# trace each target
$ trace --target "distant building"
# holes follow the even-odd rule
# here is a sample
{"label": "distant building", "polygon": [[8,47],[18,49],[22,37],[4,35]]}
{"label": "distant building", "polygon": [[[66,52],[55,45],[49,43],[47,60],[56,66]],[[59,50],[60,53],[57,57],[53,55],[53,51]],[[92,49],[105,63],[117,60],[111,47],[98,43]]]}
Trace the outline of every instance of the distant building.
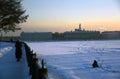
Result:
{"label": "distant building", "polygon": [[120,39],[120,31],[104,31],[106,32],[102,32],[102,38],[105,39]]}
{"label": "distant building", "polygon": [[75,29],[75,31],[64,32],[63,35],[64,33],[64,38],[67,40],[81,40],[94,39],[99,39],[100,37],[100,32],[98,31],[88,31],[82,30],[81,25],[82,24],[79,24],[79,28],[77,29]]}
{"label": "distant building", "polygon": [[21,35],[21,40],[24,41],[45,41],[52,40],[52,32],[22,32]]}
{"label": "distant building", "polygon": [[22,41],[42,41],[57,40],[92,40],[107,39],[120,39],[120,31],[107,31],[100,33],[100,31],[96,31],[84,30],[85,29],[82,30],[81,24],[79,24],[79,28],[78,28],[73,31],[69,31],[61,33],[57,32],[54,33],[50,32],[22,32],[20,37]]}
{"label": "distant building", "polygon": [[81,26],[81,24],[79,24],[79,28],[74,30],[77,32],[78,31],[82,31]]}
{"label": "distant building", "polygon": [[74,40],[80,40],[78,39],[84,40],[85,38],[85,40],[89,39],[93,40],[91,39],[99,39],[100,37],[100,32],[96,31],[82,31],[80,32],[64,32],[64,38],[67,40],[71,40],[69,39]]}

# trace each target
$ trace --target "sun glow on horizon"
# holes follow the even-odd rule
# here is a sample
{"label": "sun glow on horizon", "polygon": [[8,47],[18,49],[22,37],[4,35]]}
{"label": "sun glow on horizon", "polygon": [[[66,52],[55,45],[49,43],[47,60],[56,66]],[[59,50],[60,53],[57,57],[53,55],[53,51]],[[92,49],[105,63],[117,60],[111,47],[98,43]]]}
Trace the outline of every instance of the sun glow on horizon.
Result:
{"label": "sun glow on horizon", "polygon": [[61,20],[63,21],[59,20],[61,21],[57,20],[53,21],[52,20],[47,22],[46,20],[41,22],[42,21],[34,21],[26,23],[22,25],[24,29],[22,29],[26,31],[26,29],[28,29],[27,31],[43,31],[41,32],[45,31],[58,32],[56,31],[60,32],[69,31],[76,29],[74,28],[78,28],[78,26],[81,22],[82,26],[82,28],[87,30],[91,30],[104,31],[120,31],[120,20],[118,19],[110,19],[104,20],[106,19],[101,20],[103,19],[99,20],[94,20],[90,19],[92,20],[84,20],[86,21],[82,20],[84,21],[74,20]]}
{"label": "sun glow on horizon", "polygon": [[[120,31],[120,12],[116,3],[118,1],[114,0],[91,0],[93,1],[85,0],[35,0],[37,1],[29,0],[24,0],[24,6],[30,17],[29,18],[27,22],[21,25],[23,29],[23,31],[37,31],[44,32],[42,31],[59,32],[70,31],[76,29],[74,28],[78,28],[79,23],[81,23],[83,28],[87,30],[91,30],[106,31]],[[32,5],[34,6],[31,6]]]}

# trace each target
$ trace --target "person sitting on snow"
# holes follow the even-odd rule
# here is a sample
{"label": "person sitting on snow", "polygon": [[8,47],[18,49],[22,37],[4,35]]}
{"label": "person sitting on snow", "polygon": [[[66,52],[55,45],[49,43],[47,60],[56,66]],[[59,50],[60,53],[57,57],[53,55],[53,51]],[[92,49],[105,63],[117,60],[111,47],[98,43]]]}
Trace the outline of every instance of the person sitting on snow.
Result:
{"label": "person sitting on snow", "polygon": [[92,65],[93,68],[95,68],[99,67],[97,61],[95,59]]}

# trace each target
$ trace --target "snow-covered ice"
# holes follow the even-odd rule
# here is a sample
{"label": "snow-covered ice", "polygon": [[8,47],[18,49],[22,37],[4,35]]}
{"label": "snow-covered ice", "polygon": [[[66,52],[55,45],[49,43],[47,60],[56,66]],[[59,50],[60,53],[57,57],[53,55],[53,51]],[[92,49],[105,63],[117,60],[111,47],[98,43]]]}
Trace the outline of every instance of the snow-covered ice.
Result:
{"label": "snow-covered ice", "polygon": [[[42,56],[43,57],[44,57],[46,61],[46,65],[49,70],[49,79],[120,79],[120,40],[110,40],[108,41],[68,41],[50,42],[27,42],[29,46],[33,49],[34,52],[36,52],[40,60]],[[92,66],[93,60],[97,60],[100,66],[100,68],[92,68]]]}
{"label": "snow-covered ice", "polygon": [[17,62],[15,56],[15,47],[14,43],[2,42],[0,42],[0,79],[31,79],[29,75],[27,63],[25,53],[24,47],[21,49],[23,49],[23,53],[22,58],[20,62]]}

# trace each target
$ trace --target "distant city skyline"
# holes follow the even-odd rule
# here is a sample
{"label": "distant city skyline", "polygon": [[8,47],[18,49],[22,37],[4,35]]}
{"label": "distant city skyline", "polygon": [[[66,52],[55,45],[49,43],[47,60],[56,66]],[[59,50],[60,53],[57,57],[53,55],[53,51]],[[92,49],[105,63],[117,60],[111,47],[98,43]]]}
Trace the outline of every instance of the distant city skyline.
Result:
{"label": "distant city skyline", "polygon": [[23,0],[23,6],[25,10],[26,8],[26,13],[29,14],[29,18],[27,22],[21,25],[24,32],[25,31],[49,31],[56,32],[54,31],[62,32],[72,30],[75,28],[77,28],[80,22],[82,24],[82,28],[84,28],[87,30],[92,30],[107,31],[116,30],[120,30],[120,12],[119,3],[118,5],[119,0],[35,0],[37,1],[29,0]]}
{"label": "distant city skyline", "polygon": [[90,30],[105,31],[120,31],[120,1],[118,0],[34,0],[23,0],[22,5],[23,3],[23,7],[26,11],[26,14],[29,14],[29,17],[26,23],[20,25],[22,29],[21,31],[25,31],[36,32],[36,31],[43,32],[61,32],[74,30],[76,27],[77,29],[80,23],[82,24],[82,29]]}

